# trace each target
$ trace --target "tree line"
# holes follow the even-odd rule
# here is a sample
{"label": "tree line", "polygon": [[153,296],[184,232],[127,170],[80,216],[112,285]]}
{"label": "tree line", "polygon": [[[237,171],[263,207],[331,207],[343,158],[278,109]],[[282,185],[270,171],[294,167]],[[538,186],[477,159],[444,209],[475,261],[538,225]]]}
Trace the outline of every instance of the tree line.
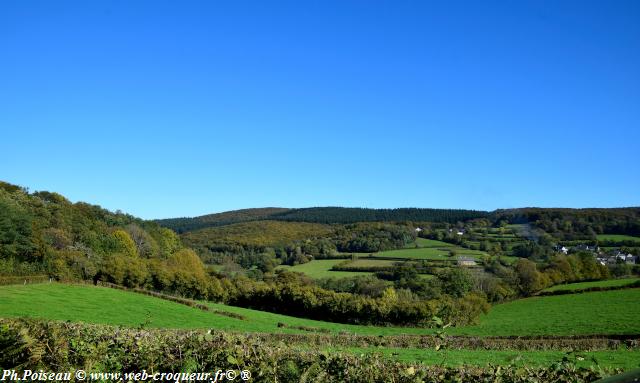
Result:
{"label": "tree line", "polygon": [[503,210],[498,210],[491,215],[495,222],[502,221],[515,224],[529,223],[558,239],[564,240],[585,239],[594,239],[597,234],[611,233],[633,235],[640,235],[640,207],[628,207],[630,208],[570,209],[548,208],[530,208]]}

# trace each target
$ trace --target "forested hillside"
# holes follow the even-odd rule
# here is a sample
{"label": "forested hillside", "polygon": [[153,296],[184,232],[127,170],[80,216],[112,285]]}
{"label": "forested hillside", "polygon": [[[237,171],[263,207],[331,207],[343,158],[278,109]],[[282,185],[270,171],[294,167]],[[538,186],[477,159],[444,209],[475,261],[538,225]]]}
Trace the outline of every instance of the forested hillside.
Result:
{"label": "forested hillside", "polygon": [[81,202],[72,203],[60,194],[44,191],[29,193],[26,189],[0,181],[0,276],[38,275],[43,274],[59,280],[90,280],[103,279],[118,283],[134,285],[147,283],[157,289],[188,293],[193,296],[199,292],[192,287],[205,279],[204,269],[200,260],[192,250],[183,247],[179,238],[174,232],[151,221],[145,221],[126,214],[114,213],[97,206]]}
{"label": "forested hillside", "polygon": [[495,222],[502,221],[513,224],[531,224],[556,238],[565,240],[580,239],[595,239],[596,234],[614,233],[619,234],[640,235],[640,207],[630,207],[626,208],[602,208],[580,209],[554,208],[525,208],[493,211],[492,217]]}
{"label": "forested hillside", "polygon": [[394,209],[378,209],[356,208],[334,207],[315,207],[309,208],[294,209],[272,215],[271,219],[290,221],[325,223],[342,223],[369,222],[398,222],[405,221],[420,222],[424,221],[429,222],[442,222],[455,223],[461,221],[466,221],[471,219],[487,217],[489,213],[482,211],[455,209],[400,208]]}
{"label": "forested hillside", "polygon": [[300,222],[264,221],[253,221],[202,229],[181,234],[181,238],[186,245],[196,250],[206,263],[218,263],[235,262],[248,268],[253,266],[265,271],[271,271],[278,264],[296,264],[308,262],[312,259],[323,259],[350,256],[339,253],[358,252],[375,252],[402,248],[415,240],[416,234],[413,226],[399,223],[362,222],[351,224],[336,224],[332,225]]}
{"label": "forested hillside", "polygon": [[160,225],[171,229],[179,233],[187,232],[209,227],[223,226],[243,222],[268,219],[272,216],[276,214],[285,212],[289,210],[285,208],[268,207],[264,208],[243,209],[213,214],[190,218],[173,218],[156,220]]}
{"label": "forested hillside", "polygon": [[439,222],[454,223],[479,218],[489,217],[489,212],[471,210],[451,209],[437,209],[415,208],[379,209],[332,207],[314,207],[310,208],[289,209],[279,208],[247,209],[189,218],[181,218],[157,220],[159,224],[180,233],[197,230],[202,228],[220,226],[241,222],[263,220],[318,223],[327,224],[344,224],[360,222]]}
{"label": "forested hillside", "polygon": [[181,233],[198,230],[204,228],[228,225],[241,222],[265,220],[330,224],[343,224],[361,222],[411,222],[420,223],[424,222],[458,224],[481,218],[488,219],[493,226],[503,222],[511,224],[530,224],[557,238],[565,239],[593,237],[597,234],[614,233],[633,235],[640,235],[640,207],[572,209],[566,208],[532,208],[500,209],[492,212],[454,209],[430,209],[416,208],[376,209],[333,207],[314,207],[297,209],[275,208],[245,209],[190,218],[179,218],[156,220],[160,225]]}

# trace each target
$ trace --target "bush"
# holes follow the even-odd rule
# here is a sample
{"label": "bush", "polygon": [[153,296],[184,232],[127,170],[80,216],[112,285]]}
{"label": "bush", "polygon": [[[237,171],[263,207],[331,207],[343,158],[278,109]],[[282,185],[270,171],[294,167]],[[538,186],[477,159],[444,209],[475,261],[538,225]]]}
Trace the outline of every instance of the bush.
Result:
{"label": "bush", "polygon": [[607,370],[580,368],[567,361],[555,364],[547,368],[515,367],[511,366],[465,367],[452,368],[403,363],[383,358],[379,355],[354,355],[311,350],[303,351],[280,342],[271,342],[254,337],[207,331],[139,330],[116,328],[108,326],[49,322],[30,320],[0,320],[0,363],[3,368],[22,370],[29,369],[56,372],[80,369],[88,371],[117,372],[121,373],[146,371],[178,372],[182,371],[201,372],[233,369],[251,371],[251,382],[289,382],[312,381],[335,382],[450,382],[454,381],[520,383],[535,381],[540,382],[575,383],[592,382],[606,375]]}

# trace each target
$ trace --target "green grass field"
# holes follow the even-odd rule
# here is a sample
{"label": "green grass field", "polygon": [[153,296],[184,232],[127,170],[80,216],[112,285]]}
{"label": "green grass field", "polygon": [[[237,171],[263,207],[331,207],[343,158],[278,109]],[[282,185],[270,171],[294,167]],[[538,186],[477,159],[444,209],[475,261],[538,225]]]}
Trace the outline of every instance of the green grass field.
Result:
{"label": "green grass field", "polygon": [[310,262],[293,266],[282,265],[277,267],[291,271],[300,272],[305,274],[312,278],[338,278],[351,277],[361,275],[370,275],[373,273],[367,272],[335,271],[330,270],[335,265],[344,262],[344,259],[340,259],[336,260],[313,260]]}
{"label": "green grass field", "polygon": [[481,336],[494,335],[575,335],[598,334],[640,334],[640,289],[621,290],[541,297],[522,299],[494,306],[488,314],[482,318],[479,325],[453,329],[451,333],[466,335],[477,335]]}
{"label": "green grass field", "polygon": [[351,261],[348,265],[348,267],[390,267],[400,262],[398,261],[390,260],[386,260],[366,258],[361,258],[354,261]]}
{"label": "green grass field", "polygon": [[499,257],[501,258],[500,259],[508,264],[512,264],[516,262],[519,258],[520,257],[508,256],[503,255]]}
{"label": "green grass field", "polygon": [[74,321],[136,327],[148,321],[148,326],[155,328],[213,328],[241,332],[270,332],[301,333],[302,331],[276,327],[279,321],[291,326],[305,326],[329,328],[337,333],[345,325],[303,319],[206,302],[210,307],[224,311],[238,313],[246,316],[248,320],[242,320],[204,311],[176,303],[140,294],[102,287],[86,285],[70,285],[53,283],[43,284],[0,286],[0,317],[28,317],[67,321]]}
{"label": "green grass field", "polygon": [[[379,253],[352,253],[359,259],[350,265],[354,267],[381,266],[392,266],[394,261],[371,258],[370,256],[377,257],[396,258],[400,261],[405,260],[448,260],[455,261],[455,258],[450,257],[450,251],[454,250],[457,256],[463,256],[477,258],[488,255],[486,252],[464,248],[440,241],[421,238],[417,238],[415,244],[407,245],[407,248],[403,249],[378,252]],[[341,271],[331,271],[333,266],[345,261],[343,258],[336,260],[313,260],[307,263],[293,266],[281,265],[277,268],[303,273],[312,278],[318,279],[323,278],[340,278],[351,277],[361,275],[371,275],[371,272]]]}
{"label": "green grass field", "polygon": [[214,327],[232,319],[220,315],[216,315],[186,306],[148,296],[112,289],[87,285],[69,285],[54,283],[50,284],[0,286],[0,317],[29,317],[68,321],[77,321],[135,327],[149,320],[149,327],[190,328]]}
{"label": "green grass field", "polygon": [[545,292],[559,291],[570,290],[568,291],[585,289],[593,287],[612,287],[623,286],[628,285],[634,283],[640,279],[640,278],[626,278],[624,279],[616,279],[599,281],[585,282],[565,284],[553,286],[543,290]]}
{"label": "green grass field", "polygon": [[387,257],[403,259],[413,259],[436,260],[449,259],[449,250],[441,250],[437,248],[408,248],[406,249],[385,251],[374,253],[374,256],[383,257]]}
{"label": "green grass field", "polygon": [[[298,333],[302,331],[277,327],[278,321],[291,326],[305,326],[326,329],[334,333],[342,331],[366,335],[429,334],[432,329],[362,326],[316,321],[207,302],[211,308],[243,315],[247,320],[236,319],[139,294],[106,288],[81,285],[54,284],[0,286],[0,317],[30,317],[120,325],[135,327],[148,321],[149,327],[182,328],[213,328],[242,332],[277,332]],[[481,318],[480,325],[447,329],[450,334],[487,336],[516,335],[640,334],[640,304],[640,289],[622,290],[555,296],[528,298],[494,306],[488,315]]]}
{"label": "green grass field", "polygon": [[627,235],[609,234],[598,234],[596,238],[600,241],[614,241],[612,242],[630,241],[637,242],[639,246],[640,244],[640,237],[631,236]]}
{"label": "green grass field", "polygon": [[456,256],[464,256],[478,258],[481,256],[486,255],[486,253],[478,250],[472,250],[459,247],[452,247],[445,249],[432,247],[414,248],[410,248],[395,250],[384,251],[372,254],[375,257],[387,257],[403,259],[420,260],[442,260],[453,259],[449,256],[451,250],[455,251]]}
{"label": "green grass field", "polygon": [[[419,334],[431,333],[429,329],[358,326],[315,321],[212,303],[206,303],[212,308],[244,315],[248,319],[240,320],[140,294],[107,288],[83,285],[51,284],[0,286],[0,317],[28,317],[68,321],[77,321],[134,327],[144,324],[149,327],[176,328],[210,328],[235,332],[292,333],[306,333],[299,330],[277,327],[278,321],[291,326],[303,326],[329,329],[334,334],[345,331],[366,335],[396,335],[404,333]],[[527,299],[496,306],[491,313],[483,318],[481,325],[447,330],[450,334],[497,335],[625,333],[640,333],[639,315],[637,302],[640,297],[640,289],[623,290]],[[326,351],[343,351],[357,354],[380,353],[386,357],[402,361],[454,365],[498,365],[547,366],[562,359],[564,351],[448,350],[444,352],[425,348],[335,347]],[[619,349],[580,353],[588,359],[578,363],[593,365],[592,356],[601,367],[636,368],[640,362],[640,350]],[[302,344],[293,346],[302,349],[310,347]]]}
{"label": "green grass field", "polygon": [[[429,239],[421,238],[416,238],[415,244],[417,244],[419,248],[420,247],[431,248],[440,248],[455,247],[455,245],[446,242]],[[416,247],[414,246],[416,245],[412,244],[407,246],[408,247]]]}
{"label": "green grass field", "polygon": [[[524,351],[520,350],[476,350],[456,349],[444,351],[438,351],[428,348],[411,348],[355,347],[337,347],[330,350],[348,352],[356,354],[372,354],[377,353],[389,358],[405,362],[418,362],[426,364],[444,364],[450,366],[459,366],[466,365],[485,366],[489,364],[498,365],[537,366],[549,366],[556,362],[560,362],[567,353],[563,351],[547,350]],[[587,367],[595,364],[594,360],[600,367],[609,367],[622,368],[626,370],[640,367],[640,350],[635,349],[603,350],[577,353],[582,359],[575,360],[577,365]]]}

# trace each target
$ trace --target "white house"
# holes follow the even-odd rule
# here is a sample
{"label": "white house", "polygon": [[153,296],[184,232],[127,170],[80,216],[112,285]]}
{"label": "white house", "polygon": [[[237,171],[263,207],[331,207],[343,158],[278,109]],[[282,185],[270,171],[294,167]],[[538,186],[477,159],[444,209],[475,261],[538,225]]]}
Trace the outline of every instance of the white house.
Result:
{"label": "white house", "polygon": [[569,249],[568,248],[564,246],[557,245],[553,248],[558,252],[565,254],[565,255],[568,254]]}

